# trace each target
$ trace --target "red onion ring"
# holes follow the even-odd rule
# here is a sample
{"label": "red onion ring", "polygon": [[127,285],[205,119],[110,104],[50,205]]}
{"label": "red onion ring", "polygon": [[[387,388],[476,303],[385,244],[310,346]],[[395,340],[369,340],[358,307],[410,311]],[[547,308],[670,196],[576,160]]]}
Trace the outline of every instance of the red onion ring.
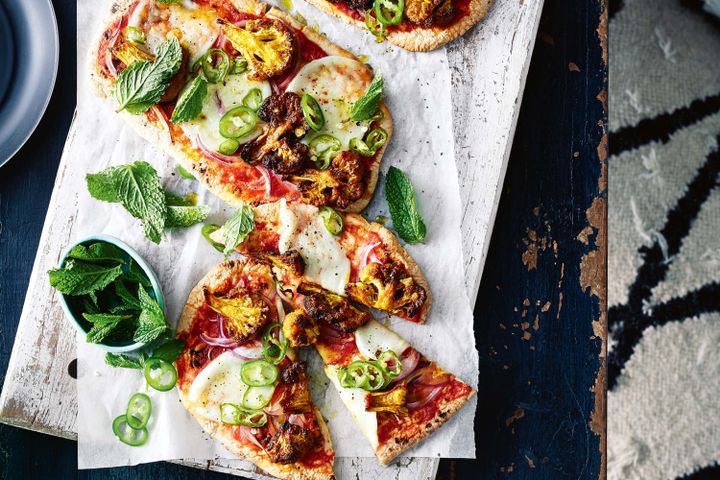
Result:
{"label": "red onion ring", "polygon": [[292,424],[298,426],[303,427],[305,428],[307,424],[307,421],[304,414],[291,414],[288,418],[288,422]]}
{"label": "red onion ring", "polygon": [[116,43],[121,30],[122,21],[118,26],[115,32],[111,38],[108,44],[105,55],[105,64],[113,78],[117,78],[117,71],[113,63],[112,56],[112,50]]}
{"label": "red onion ring", "polygon": [[262,347],[250,347],[239,345],[233,348],[232,353],[236,356],[246,361],[257,360],[263,358]]}
{"label": "red onion ring", "polygon": [[278,322],[282,325],[283,321],[284,323],[285,316],[284,305],[283,307],[282,301],[280,297],[276,295],[275,298],[275,305],[277,310],[278,316]]}
{"label": "red onion ring", "polygon": [[209,345],[214,347],[229,348],[235,348],[238,344],[234,339],[228,338],[217,338],[209,336],[202,331],[199,336],[203,342]]}
{"label": "red onion ring", "polygon": [[276,285],[276,290],[277,296],[283,300],[285,302],[290,305],[293,303],[291,298],[287,296],[287,295],[282,288],[279,282]]}
{"label": "red onion ring", "polygon": [[340,332],[324,322],[320,322],[319,328],[320,336],[322,340],[332,344],[341,345],[350,343],[354,342],[355,339],[353,334],[345,334]]}
{"label": "red onion ring", "polygon": [[225,113],[225,109],[223,105],[222,101],[219,96],[217,89],[215,92],[214,98],[219,114],[224,115]]}
{"label": "red onion ring", "polygon": [[445,385],[441,385],[434,388],[424,399],[413,402],[407,403],[406,406],[409,410],[415,410],[423,407],[435,398],[443,389]]}
{"label": "red onion ring", "polygon": [[222,164],[230,165],[234,165],[239,159],[239,157],[235,157],[229,156],[224,155],[209,149],[202,141],[199,134],[195,136],[194,142],[196,147],[206,156]]}
{"label": "red onion ring", "polygon": [[403,354],[400,359],[402,366],[402,370],[399,376],[394,379],[392,383],[397,383],[408,377],[416,368],[420,358],[419,354],[416,350],[410,347],[405,352],[409,352],[406,356],[403,351]]}
{"label": "red onion ring", "polygon": [[[365,246],[361,258],[360,263],[358,267],[358,271],[361,272],[368,263],[369,258],[371,253],[377,246],[381,245],[381,242],[377,242]],[[381,263],[377,259],[377,257],[374,257],[374,261],[370,263]]]}
{"label": "red onion ring", "polygon": [[272,178],[270,173],[264,166],[260,165],[256,165],[255,168],[260,172],[263,177],[265,181],[265,192],[267,196],[270,196],[272,192]]}

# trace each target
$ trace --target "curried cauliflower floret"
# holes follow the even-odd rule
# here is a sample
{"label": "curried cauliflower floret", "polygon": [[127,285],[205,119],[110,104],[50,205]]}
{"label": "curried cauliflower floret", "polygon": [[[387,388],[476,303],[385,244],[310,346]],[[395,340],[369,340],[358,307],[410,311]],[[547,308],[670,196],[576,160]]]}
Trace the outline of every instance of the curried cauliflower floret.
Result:
{"label": "curried cauliflower floret", "polygon": [[293,181],[297,183],[304,200],[309,203],[316,205],[324,205],[335,206],[342,209],[347,207],[355,201],[361,198],[366,189],[365,175],[368,170],[357,153],[343,151],[334,158],[327,170],[308,169],[300,175],[292,177]]}
{"label": "curried cauliflower floret", "polygon": [[453,19],[455,12],[455,8],[453,4],[452,0],[443,0],[440,4],[435,10],[429,23],[433,25],[443,25],[449,23]]}
{"label": "curried cauliflower floret", "polygon": [[280,95],[273,95],[265,99],[258,112],[258,117],[267,123],[265,131],[256,139],[244,145],[240,155],[246,162],[252,164],[261,163],[265,167],[281,174],[287,174],[299,172],[309,164],[310,154],[308,146],[298,141],[307,131],[309,127],[303,116],[300,97],[291,91]]}
{"label": "curried cauliflower floret", "polygon": [[284,412],[290,414],[298,414],[312,411],[312,403],[307,383],[306,370],[304,364],[296,361],[289,364],[283,368],[280,377],[282,383],[288,386],[288,389],[280,402]]}
{"label": "curried cauliflower floret", "polygon": [[280,426],[279,431],[272,436],[266,444],[265,449],[273,463],[288,464],[296,462],[306,452],[313,446],[316,437],[311,430],[300,426],[285,422]]}
{"label": "curried cauliflower floret", "polygon": [[293,348],[304,347],[309,346],[315,343],[319,334],[319,329],[316,321],[299,308],[291,312],[284,317],[282,328],[283,334]]}
{"label": "curried cauliflower floret", "polygon": [[346,287],[346,294],[355,300],[367,306],[399,315],[414,317],[427,299],[427,294],[424,288],[420,285],[401,267],[392,263],[368,263],[360,273],[359,282],[349,283]]}
{"label": "curried cauliflower floret", "polygon": [[371,412],[377,412],[384,411],[399,414],[407,414],[407,407],[405,406],[407,398],[407,385],[403,383],[388,391],[382,392],[370,392],[366,397],[366,401],[365,410]]}
{"label": "curried cauliflower floret", "polygon": [[234,48],[241,54],[248,64],[248,78],[252,80],[264,80],[281,74],[286,71],[291,64],[297,50],[297,43],[294,34],[285,24],[278,20],[269,18],[248,20],[243,28],[230,23],[224,22],[224,33]]}
{"label": "curried cauliflower floret", "polygon": [[289,250],[282,254],[279,254],[267,252],[263,252],[259,254],[260,258],[268,260],[272,265],[272,266],[298,277],[303,275],[305,266],[304,260],[297,250]]}
{"label": "curried cauliflower floret", "polygon": [[309,316],[318,321],[323,321],[346,333],[351,332],[364,325],[372,318],[371,314],[356,307],[347,299],[314,284],[303,282],[298,287],[297,292],[305,296],[303,305]]}
{"label": "curried cauliflower floret", "polygon": [[126,67],[137,61],[154,61],[156,56],[142,49],[135,44],[130,42],[123,41],[123,42],[116,46],[112,51],[113,56],[122,62]]}
{"label": "curried cauliflower floret", "polygon": [[210,308],[227,319],[225,324],[228,335],[240,343],[250,340],[270,322],[269,308],[260,294],[238,287],[222,296],[211,293],[206,287],[204,291],[205,301]]}
{"label": "curried cauliflower floret", "polygon": [[418,24],[423,24],[431,18],[435,9],[441,4],[442,0],[407,0],[405,6],[405,16],[412,22]]}

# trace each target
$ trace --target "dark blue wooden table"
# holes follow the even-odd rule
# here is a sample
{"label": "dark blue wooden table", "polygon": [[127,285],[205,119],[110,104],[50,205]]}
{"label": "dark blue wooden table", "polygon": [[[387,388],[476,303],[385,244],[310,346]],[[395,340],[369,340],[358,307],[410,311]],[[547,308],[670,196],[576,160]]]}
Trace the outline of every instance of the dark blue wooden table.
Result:
{"label": "dark blue wooden table", "polygon": [[[475,309],[477,341],[481,363],[479,398],[476,420],[477,460],[441,461],[438,479],[518,478],[523,479],[604,479],[605,394],[606,173],[605,106],[607,74],[606,57],[606,1],[546,0],[495,228]],[[0,171],[0,382],[8,361],[59,159],[75,106],[75,1],[54,0],[60,30],[61,52],[57,85],[48,110],[36,133],[11,162]],[[228,476],[161,463],[129,468],[76,472],[76,445],[69,441],[0,425],[0,478],[115,479],[220,479]]]}

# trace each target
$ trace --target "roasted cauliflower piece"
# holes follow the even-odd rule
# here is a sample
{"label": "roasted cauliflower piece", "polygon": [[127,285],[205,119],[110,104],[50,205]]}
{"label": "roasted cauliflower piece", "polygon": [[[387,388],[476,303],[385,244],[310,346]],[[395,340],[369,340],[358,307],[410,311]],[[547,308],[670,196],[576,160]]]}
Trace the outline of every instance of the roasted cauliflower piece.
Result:
{"label": "roasted cauliflower piece", "polygon": [[297,50],[297,43],[294,34],[285,24],[278,20],[269,18],[248,20],[243,28],[230,23],[224,22],[224,33],[234,48],[241,54],[248,64],[248,78],[252,80],[265,80],[274,76],[279,75],[286,71],[291,64]]}
{"label": "roasted cauliflower piece", "polygon": [[314,344],[319,334],[319,329],[316,321],[307,314],[302,309],[298,309],[291,312],[285,316],[282,327],[283,334],[293,348],[306,347]]}
{"label": "roasted cauliflower piece", "polygon": [[307,384],[306,370],[303,363],[295,361],[283,368],[280,376],[281,382],[287,385],[288,389],[285,393],[280,402],[284,412],[290,414],[298,414],[312,411],[312,403],[311,398]]}
{"label": "roasted cauliflower piece", "polygon": [[323,321],[343,332],[349,333],[354,331],[365,324],[372,319],[371,314],[356,307],[347,299],[343,297],[314,284],[303,282],[298,287],[297,291],[304,296],[303,305],[309,316],[317,321]]}
{"label": "roasted cauliflower piece", "polygon": [[133,43],[124,41],[112,49],[113,56],[122,62],[126,67],[137,61],[154,61],[155,57],[153,54],[149,53]]}
{"label": "roasted cauliflower piece", "polygon": [[368,169],[357,153],[343,151],[334,158],[327,170],[308,169],[301,174],[290,178],[298,185],[305,202],[316,205],[327,205],[345,208],[362,197],[366,189],[365,175]]}
{"label": "roasted cauliflower piece", "polygon": [[260,294],[239,287],[232,290],[223,296],[212,293],[206,287],[204,291],[205,301],[210,308],[227,319],[225,323],[227,334],[238,342],[242,343],[250,340],[270,322],[270,313],[269,308]]}
{"label": "roasted cauliflower piece", "polygon": [[449,23],[454,18],[455,10],[452,0],[443,0],[440,4],[435,10],[432,16],[430,23],[433,25],[444,25]]}
{"label": "roasted cauliflower piece", "polygon": [[366,411],[373,412],[377,412],[384,411],[403,415],[407,414],[407,407],[405,406],[407,398],[407,385],[403,383],[388,391],[382,392],[370,392],[366,397]]}
{"label": "roasted cauliflower piece", "polygon": [[286,422],[280,426],[279,431],[272,436],[264,447],[272,462],[282,464],[289,464],[294,463],[303,456],[303,454],[312,448],[316,438],[312,431],[306,428]]}
{"label": "roasted cauliflower piece", "polygon": [[367,10],[373,8],[373,0],[328,0],[334,3],[344,3],[352,9],[359,10]]}
{"label": "roasted cauliflower piece", "polygon": [[267,260],[274,267],[295,276],[302,276],[304,272],[305,263],[300,253],[296,250],[289,250],[282,254],[278,254],[269,252],[264,252],[259,254],[260,258]]}
{"label": "roasted cauliflower piece", "polygon": [[443,0],[406,0],[404,15],[412,22],[418,24],[424,24],[431,19],[436,8],[440,5]]}
{"label": "roasted cauliflower piece", "polygon": [[273,95],[265,99],[258,112],[258,117],[267,123],[266,129],[258,138],[244,145],[240,156],[248,163],[253,164],[260,163],[267,168],[281,174],[289,174],[301,171],[309,164],[310,154],[308,146],[298,141],[307,131],[309,127],[303,116],[300,97],[292,92],[287,92],[280,95]]}
{"label": "roasted cauliflower piece", "polygon": [[359,276],[360,281],[346,285],[346,294],[364,305],[398,315],[409,317],[414,317],[427,299],[427,294],[424,288],[416,282],[405,269],[393,263],[370,263],[364,267]]}

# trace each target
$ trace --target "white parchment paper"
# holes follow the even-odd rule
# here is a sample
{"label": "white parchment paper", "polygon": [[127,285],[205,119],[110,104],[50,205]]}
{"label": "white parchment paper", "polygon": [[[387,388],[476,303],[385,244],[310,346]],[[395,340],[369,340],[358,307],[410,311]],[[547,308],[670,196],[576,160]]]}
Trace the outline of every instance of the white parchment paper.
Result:
{"label": "white parchment paper", "polygon": [[[460,225],[462,212],[453,147],[450,90],[450,76],[445,49],[416,55],[386,44],[376,44],[371,36],[324,15],[303,2],[294,6],[313,25],[317,23],[330,39],[357,54],[365,55],[368,62],[385,77],[385,97],[395,121],[395,134],[383,160],[383,173],[391,164],[408,173],[415,187],[420,210],[429,229],[426,243],[406,247],[427,275],[433,296],[433,306],[426,325],[420,326],[392,318],[389,325],[428,357],[476,388],[478,382],[478,358],[474,343],[472,311],[465,290]],[[114,235],[129,243],[152,265],[162,284],[169,322],[176,323],[189,291],[206,272],[223,258],[201,237],[200,226],[165,234],[159,246],[145,239],[140,223],[115,204],[100,203],[89,196],[84,183],[84,174],[143,159],[156,167],[166,188],[180,194],[198,192],[198,202],[212,207],[210,221],[221,224],[233,212],[198,183],[180,178],[174,161],[130,131],[108,102],[95,98],[89,91],[84,61],[90,44],[110,6],[110,0],[78,0],[78,91],[77,122],[80,128],[69,152],[75,163],[74,193],[78,199],[76,238],[99,233]],[[162,393],[146,388],[140,371],[110,368],[103,363],[103,352],[78,337],[78,468],[97,468],[183,458],[204,460],[233,457],[204,433],[180,403],[176,391]],[[310,361],[311,387],[315,399],[329,423],[336,454],[344,457],[374,456],[372,450],[319,367],[319,358],[314,351],[302,353]],[[475,399],[425,442],[404,455],[419,457],[475,457],[473,426]],[[112,419],[123,413],[130,395],[138,391],[148,392],[154,403],[148,444],[139,448],[127,447],[114,438],[111,429]],[[388,214],[381,179],[375,197],[368,210],[368,219]]]}

